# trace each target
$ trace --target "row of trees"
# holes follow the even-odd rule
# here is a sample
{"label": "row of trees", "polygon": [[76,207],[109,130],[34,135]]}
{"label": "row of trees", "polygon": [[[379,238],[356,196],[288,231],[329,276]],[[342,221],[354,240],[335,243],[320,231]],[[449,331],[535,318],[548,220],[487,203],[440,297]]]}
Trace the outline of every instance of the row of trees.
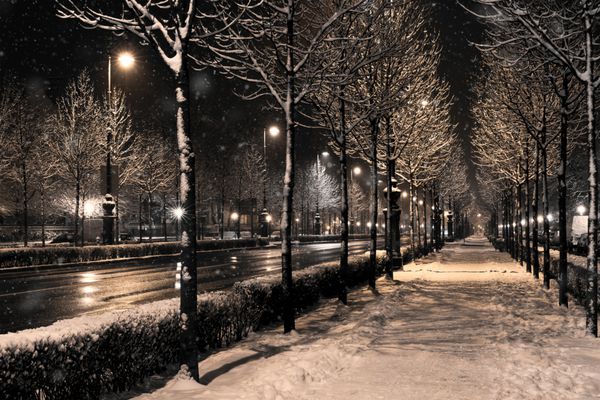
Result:
{"label": "row of trees", "polygon": [[[577,155],[587,149],[588,190],[587,197],[589,203],[587,272],[586,333],[597,337],[597,267],[598,207],[597,178],[598,162],[596,150],[597,133],[595,116],[597,88],[600,82],[597,72],[598,48],[595,40],[598,29],[598,1],[588,0],[570,2],[552,1],[475,0],[484,7],[481,12],[472,11],[488,24],[489,40],[480,46],[486,53],[487,79],[482,80],[479,89],[480,102],[476,111],[480,123],[473,141],[481,167],[480,178],[490,196],[489,205],[504,233],[514,257],[524,261],[535,277],[539,277],[538,244],[541,229],[544,245],[543,271],[544,287],[548,288],[551,276],[549,250],[549,177],[556,175],[558,188],[560,259],[558,276],[560,305],[567,306],[567,201],[574,193],[568,191],[567,166],[576,164]],[[569,155],[572,151],[575,157],[569,165]]]}
{"label": "row of trees", "polygon": [[[28,245],[31,202],[39,212],[38,218],[42,227],[41,241],[45,242],[46,235],[44,231],[47,220],[68,213],[73,215],[76,236],[83,240],[81,220],[86,217],[86,203],[97,201],[102,192],[99,184],[100,168],[104,164],[107,152],[106,141],[106,130],[110,129],[113,135],[112,158],[119,167],[117,192],[130,195],[125,202],[126,210],[133,207],[132,197],[139,198],[146,197],[151,205],[154,194],[167,194],[175,179],[175,164],[172,158],[169,143],[155,131],[147,130],[140,134],[134,133],[130,114],[126,106],[124,93],[118,91],[114,93],[110,104],[96,96],[88,72],[84,72],[69,84],[64,95],[58,100],[53,109],[42,108],[29,99],[22,88],[13,83],[4,86],[0,95],[0,142],[4,148],[1,179],[4,187],[12,187],[9,199],[5,191],[5,200],[15,204],[14,208],[20,212],[24,244]],[[122,208],[117,195],[117,216]]]}
{"label": "row of trees", "polygon": [[230,77],[247,82],[248,91],[241,94],[247,99],[267,98],[284,116],[286,143],[285,170],[283,179],[281,221],[282,246],[283,318],[285,333],[294,328],[291,237],[294,200],[298,178],[295,167],[296,138],[299,127],[318,128],[326,132],[340,159],[340,181],[342,236],[340,263],[340,300],[347,302],[345,276],[348,254],[348,199],[347,158],[349,154],[357,155],[371,164],[371,287],[375,286],[375,265],[378,171],[386,171],[388,192],[392,194],[393,178],[398,176],[410,182],[412,194],[428,192],[433,199],[436,220],[439,221],[439,197],[445,190],[455,205],[461,195],[455,186],[444,188],[443,171],[454,168],[459,159],[452,157],[451,151],[457,144],[448,116],[449,98],[446,85],[437,79],[438,48],[436,36],[425,30],[426,14],[417,0],[336,0],[317,2],[306,0],[256,0],[224,2],[198,2],[191,0],[174,2],[129,0],[117,7],[111,4],[99,5],[72,0],[62,0],[59,9],[59,17],[76,19],[86,25],[115,32],[129,32],[154,47],[158,55],[172,71],[178,108],[176,114],[180,198],[185,212],[182,226],[181,343],[182,363],[194,378],[198,379],[195,337],[197,297],[196,264],[196,217],[195,156],[204,152],[193,150],[190,133],[189,64],[212,68]]}

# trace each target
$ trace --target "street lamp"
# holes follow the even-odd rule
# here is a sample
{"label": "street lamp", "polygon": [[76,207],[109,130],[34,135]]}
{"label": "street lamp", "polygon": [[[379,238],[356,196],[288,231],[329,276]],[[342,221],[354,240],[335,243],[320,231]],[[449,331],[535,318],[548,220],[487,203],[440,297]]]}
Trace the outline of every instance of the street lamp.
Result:
{"label": "street lamp", "polygon": [[578,205],[576,211],[577,209],[577,213],[581,216],[583,216],[584,215],[586,211],[586,207],[582,205]]}
{"label": "street lamp", "polygon": [[[348,199],[350,215],[349,221],[350,223],[350,233],[353,234],[355,233],[353,227],[352,222],[353,224],[354,218],[352,204],[351,199],[352,201],[352,190],[354,178],[354,175],[360,175],[362,172],[361,168],[358,166],[353,167],[355,168],[351,168],[350,187]],[[359,226],[358,224],[357,227]]]}
{"label": "street lamp", "polygon": [[180,222],[183,217],[185,213],[185,211],[181,206],[177,206],[171,210],[172,215],[175,217],[176,221],[175,234],[177,242],[179,240],[180,230]]}
{"label": "street lamp", "polygon": [[261,213],[259,217],[259,228],[261,237],[265,237],[269,236],[269,233],[267,217],[270,217],[268,213],[267,206],[267,198],[266,194],[267,188],[267,132],[271,137],[275,137],[279,135],[280,131],[278,127],[273,125],[273,126],[263,128],[263,161],[264,165],[263,172],[263,208]]}
{"label": "street lamp", "polygon": [[240,216],[238,212],[234,212],[231,214],[231,218],[236,224],[236,235],[237,239],[240,239]]}
{"label": "street lamp", "polygon": [[[102,205],[103,209],[103,244],[114,244],[114,216],[113,212],[115,207],[115,203],[113,199],[113,195],[114,189],[112,183],[113,176],[111,155],[112,149],[113,134],[110,125],[107,130],[107,135],[106,142],[107,146],[106,151],[106,168],[105,177],[106,181],[105,188],[105,199]],[[109,113],[113,113],[112,104],[112,58],[110,54],[108,56],[108,90],[107,95],[108,109]],[[123,52],[117,58],[117,62],[122,68],[126,70],[131,68],[135,61],[131,53]]]}

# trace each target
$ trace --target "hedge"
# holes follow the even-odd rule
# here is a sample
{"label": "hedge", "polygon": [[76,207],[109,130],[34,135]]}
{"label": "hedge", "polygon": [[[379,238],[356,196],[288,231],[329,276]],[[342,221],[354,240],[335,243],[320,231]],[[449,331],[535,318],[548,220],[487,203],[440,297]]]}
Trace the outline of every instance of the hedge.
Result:
{"label": "hedge", "polygon": [[[144,378],[162,370],[177,361],[179,332],[178,301],[173,299],[140,306],[136,309],[123,312],[63,320],[48,327],[0,335],[0,399],[97,399],[102,393],[124,391],[139,383]],[[198,346],[204,350],[225,346],[246,336],[261,325],[278,320],[282,313],[282,290],[279,277],[264,277],[236,283],[230,291],[213,292],[200,296],[198,310]],[[301,310],[315,304],[321,296],[331,296],[338,292],[338,263],[329,263],[294,272],[294,298],[296,310]],[[354,285],[365,282],[368,276],[368,256],[350,257],[348,283]],[[380,273],[383,259],[379,251],[378,262]]]}
{"label": "hedge", "polygon": [[[299,235],[301,236],[294,237],[292,241],[301,242],[328,242],[341,241],[341,235]],[[350,240],[355,239],[370,239],[370,234],[352,234],[348,236]]]}
{"label": "hedge", "polygon": [[[160,255],[177,254],[181,251],[180,242],[158,242],[156,243],[127,244],[103,246],[67,247],[22,248],[0,249],[0,269],[5,268],[27,266],[72,263],[114,259]],[[242,239],[240,240],[220,240],[198,241],[198,250],[214,250],[230,248],[251,247],[268,244],[267,239]]]}

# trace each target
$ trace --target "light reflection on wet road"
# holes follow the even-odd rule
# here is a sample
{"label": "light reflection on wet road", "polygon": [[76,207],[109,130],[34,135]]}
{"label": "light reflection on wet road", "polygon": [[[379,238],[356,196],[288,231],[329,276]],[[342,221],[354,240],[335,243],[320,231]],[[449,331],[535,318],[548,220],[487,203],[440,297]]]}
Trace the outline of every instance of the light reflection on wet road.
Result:
{"label": "light reflection on wet road", "polygon": [[[0,333],[47,325],[57,320],[86,314],[127,308],[137,304],[176,297],[179,293],[175,286],[176,262],[155,261],[138,261],[115,265],[69,267],[38,271],[0,272]],[[234,282],[257,276],[280,273],[281,265],[280,247],[263,249],[239,249],[200,253],[198,259],[198,291],[208,291],[230,287]],[[321,243],[295,246],[293,252],[294,270],[324,262],[337,260],[339,256],[339,243]],[[368,241],[351,241],[348,252],[353,255],[362,253],[368,249]]]}

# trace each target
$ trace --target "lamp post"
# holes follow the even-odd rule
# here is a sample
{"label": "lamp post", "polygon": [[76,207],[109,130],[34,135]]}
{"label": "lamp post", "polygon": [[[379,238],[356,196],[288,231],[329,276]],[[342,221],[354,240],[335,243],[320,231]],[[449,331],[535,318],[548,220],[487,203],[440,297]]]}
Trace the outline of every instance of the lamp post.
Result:
{"label": "lamp post", "polygon": [[[114,219],[115,217],[113,213],[115,206],[113,195],[114,190],[113,185],[113,176],[111,155],[112,151],[113,133],[110,125],[107,130],[106,144],[107,144],[106,154],[105,191],[105,197],[102,205],[103,211],[103,231],[102,235],[104,244],[114,244]],[[113,113],[112,104],[112,78],[111,74],[112,64],[112,58],[109,53],[108,60],[108,90],[107,95],[108,109],[109,113]],[[125,69],[131,68],[134,63],[134,57],[129,53],[121,53],[117,59],[120,66]]]}
{"label": "lamp post", "polygon": [[239,239],[240,239],[240,216],[238,212],[233,212],[231,215],[231,219],[233,220],[236,225],[236,238]]}
{"label": "lamp post", "polygon": [[259,216],[259,233],[261,237],[269,237],[269,226],[270,218],[267,207],[267,197],[266,193],[267,189],[267,131],[272,138],[276,136],[281,132],[277,126],[271,126],[271,127],[263,129],[263,161],[264,165],[263,172],[263,208],[261,213]]}
{"label": "lamp post", "polygon": [[314,220],[314,230],[313,234],[317,235],[321,235],[321,219],[319,211],[319,203],[320,181],[320,156],[322,155],[325,157],[329,156],[329,153],[325,151],[320,154],[317,154],[316,175],[317,180],[316,185],[316,210]]}

